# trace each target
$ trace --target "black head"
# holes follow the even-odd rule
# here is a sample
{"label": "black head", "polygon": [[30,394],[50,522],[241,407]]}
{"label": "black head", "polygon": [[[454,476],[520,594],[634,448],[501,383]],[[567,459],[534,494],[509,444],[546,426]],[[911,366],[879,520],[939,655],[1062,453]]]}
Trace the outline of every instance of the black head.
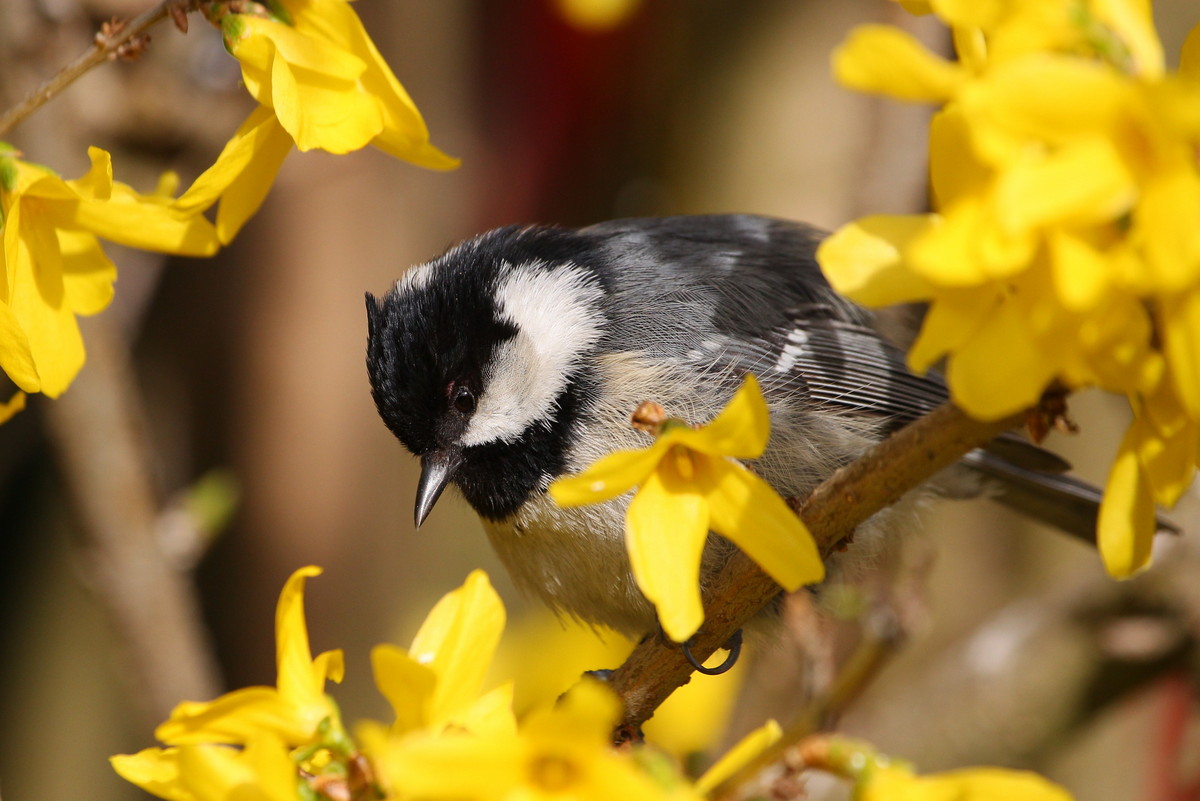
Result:
{"label": "black head", "polygon": [[560,228],[513,228],[496,230],[459,245],[433,261],[413,269],[380,300],[367,293],[368,333],[367,365],[374,401],[385,424],[411,452],[422,458],[423,474],[417,502],[418,525],[448,482],[456,483],[479,514],[495,519],[508,516],[562,468],[566,439],[587,395],[586,359],[600,337],[604,322],[600,283],[588,267],[588,241]]}

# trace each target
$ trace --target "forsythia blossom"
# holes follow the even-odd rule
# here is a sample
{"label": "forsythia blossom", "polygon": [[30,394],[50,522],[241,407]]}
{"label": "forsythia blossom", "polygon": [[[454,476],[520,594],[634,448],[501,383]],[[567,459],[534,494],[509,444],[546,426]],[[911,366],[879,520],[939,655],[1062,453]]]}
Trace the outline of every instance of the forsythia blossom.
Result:
{"label": "forsythia blossom", "polygon": [[[325,680],[342,678],[341,651],[311,656],[303,609],[304,580],[320,573],[319,567],[297,569],[282,591],[276,613],[278,686],[250,687],[227,694],[209,703],[182,703],[155,733],[165,745],[111,758],[114,768],[124,778],[167,801],[228,801],[233,798],[269,801],[380,801],[397,798],[458,801],[520,801],[533,798],[584,801],[698,801],[737,777],[779,742],[783,732],[773,720],[747,735],[693,784],[682,776],[672,760],[644,746],[614,750],[610,739],[621,712],[618,698],[602,683],[585,680],[559,699],[535,709],[517,723],[511,710],[512,685],[481,693],[484,678],[503,628],[506,612],[483,571],[474,571],[460,588],[444,596],[426,618],[408,650],[380,645],[373,654],[376,684],[393,708],[394,723],[364,722],[351,737],[342,724],[336,702],[325,693]],[[855,780],[860,799],[931,801],[1070,801],[1064,790],[1034,775],[988,768],[921,776],[876,754],[868,745],[840,738],[826,738],[809,765]]]}
{"label": "forsythia blossom", "polygon": [[654,444],[644,450],[612,452],[579,475],[554,481],[549,490],[556,503],[568,506],[610,501],[638,485],[639,489],[630,502],[626,520],[626,535],[633,573],[644,595],[654,604],[665,633],[678,643],[687,640],[704,620],[698,581],[702,554],[710,529],[732,540],[788,592],[824,578],[824,567],[810,532],[769,485],[736,460],[761,457],[769,437],[769,412],[756,380],[750,375],[728,405],[711,423],[695,429],[679,421],[667,420]]}
{"label": "forsythia blossom", "polygon": [[361,758],[342,725],[337,706],[324,690],[326,679],[342,680],[343,660],[341,651],[327,651],[313,658],[310,650],[303,606],[304,580],[322,572],[317,567],[305,567],[294,572],[281,593],[276,612],[277,687],[250,687],[234,691],[209,702],[182,702],[155,732],[165,748],[148,748],[136,754],[113,756],[113,766],[122,777],[161,797],[177,801],[219,801],[232,788],[249,785],[269,799],[295,798],[302,775],[311,783],[344,782],[353,786],[364,781]]}
{"label": "forsythia blossom", "polygon": [[[167,175],[155,194],[141,195],[125,184],[114,180],[110,154],[98,148],[89,148],[90,170],[79,179],[64,180],[48,168],[21,160],[16,152],[4,144],[0,149],[0,211],[2,215],[3,249],[0,254],[5,280],[0,283],[0,367],[23,392],[40,392],[55,398],[67,388],[84,363],[85,354],[76,316],[96,314],[110,303],[117,271],[100,246],[100,238],[131,247],[190,256],[210,256],[219,246],[213,227],[200,216],[175,214],[168,208],[175,177]],[[0,418],[15,412],[23,402],[20,395],[6,403]]]}
{"label": "forsythia blossom", "polygon": [[662,799],[699,799],[677,775],[665,782],[642,768],[632,754],[616,752],[611,746],[611,733],[620,713],[619,702],[606,687],[588,680],[567,693],[557,705],[531,712],[517,732],[470,737],[446,737],[417,739],[395,756],[396,774],[404,776],[403,788],[410,797],[451,801],[519,801],[532,798],[587,799]]}
{"label": "forsythia blossom", "polygon": [[182,703],[155,733],[165,745],[111,758],[117,773],[151,793],[171,801],[227,801],[231,798],[301,801],[405,798],[516,799],[537,796],[585,799],[627,798],[633,801],[689,801],[751,760],[780,735],[774,722],[749,736],[694,788],[667,760],[646,749],[615,751],[610,736],[621,709],[610,690],[592,681],[577,687],[562,702],[534,710],[518,727],[511,709],[511,684],[481,694],[484,676],[504,625],[505,610],[485,574],[477,570],[433,608],[407,651],[382,645],[373,652],[376,684],[394,709],[392,725],[369,721],[359,726],[353,739],[343,727],[336,703],[323,691],[326,679],[340,680],[343,667],[340,650],[311,657],[303,610],[303,582],[321,571],[311,566],[295,571],[280,596],[276,619],[278,676],[277,687],[251,687],[229,693],[209,703]]}
{"label": "forsythia blossom", "polygon": [[855,801],[1072,801],[1072,796],[1064,789],[1033,773],[995,768],[973,768],[926,775],[916,775],[906,768],[890,766],[874,770],[863,783]]}
{"label": "forsythia blossom", "polygon": [[806,764],[853,781],[855,801],[1072,801],[1072,796],[1063,788],[1034,773],[993,767],[974,767],[918,776],[909,764],[879,753],[868,743],[836,735],[817,735],[801,743],[799,747]]}
{"label": "forsythia blossom", "polygon": [[[546,609],[528,609],[515,625],[509,628],[497,653],[491,675],[498,679],[515,679],[513,707],[519,716],[536,707],[552,703],[585,672],[599,665],[615,665],[624,662],[636,644],[619,633],[558,616]],[[692,681],[678,688],[656,709],[653,717],[643,725],[644,736],[659,748],[680,759],[709,752],[726,728],[751,662],[742,658],[718,681]],[[529,653],[537,653],[540,658],[530,660]]]}
{"label": "forsythia blossom", "polygon": [[855,31],[834,56],[834,71],[845,85],[909,100],[942,103],[930,129],[930,173],[935,214],[866,217],[838,230],[817,254],[835,289],[867,305],[927,300],[929,313],[908,357],[913,369],[924,370],[945,356],[948,382],[956,402],[975,417],[998,418],[1033,405],[1051,385],[1096,386],[1128,396],[1135,417],[1111,470],[1100,515],[1099,544],[1107,568],[1121,578],[1146,565],[1156,524],[1155,503],[1171,506],[1194,477],[1200,431],[1200,125],[1200,36],[1189,37],[1179,75],[1167,72],[1147,1],[1139,0],[938,0],[925,4],[952,27],[959,60],[946,62],[897,29],[874,25]]}
{"label": "forsythia blossom", "polygon": [[293,142],[302,152],[317,148],[340,155],[371,145],[390,155],[432,169],[453,169],[460,162],[432,146],[424,121],[410,97],[385,62],[347,0],[249,0],[238,5],[236,14],[225,4],[212,4],[209,17],[221,29],[228,51],[240,61],[244,85],[260,105],[242,125],[211,168],[201,175],[174,207],[181,215],[209,208],[220,199],[216,225],[222,242],[228,243],[260,205]]}

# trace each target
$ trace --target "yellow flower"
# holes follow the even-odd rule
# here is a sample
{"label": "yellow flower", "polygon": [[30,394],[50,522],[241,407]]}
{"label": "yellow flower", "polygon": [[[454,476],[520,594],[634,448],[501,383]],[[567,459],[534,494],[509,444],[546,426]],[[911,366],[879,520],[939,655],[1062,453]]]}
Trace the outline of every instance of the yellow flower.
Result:
{"label": "yellow flower", "polygon": [[[537,706],[548,705],[574,684],[586,670],[621,664],[634,647],[634,642],[617,633],[556,616],[546,609],[530,610],[507,631],[493,665],[492,676],[515,681],[514,709],[519,716]],[[708,751],[715,746],[730,717],[749,666],[749,660],[739,660],[721,681],[693,681],[678,688],[656,709],[653,717],[643,725],[647,741],[680,759]],[[537,653],[541,658],[530,660],[529,653]]]}
{"label": "yellow flower", "polygon": [[370,144],[392,156],[432,169],[452,169],[460,163],[431,145],[428,130],[414,103],[389,68],[346,0],[274,0],[242,4],[247,13],[231,13],[224,4],[212,4],[212,21],[222,29],[228,50],[241,62],[244,85],[261,105],[245,120],[210,168],[171,206],[180,217],[200,214],[219,201],[216,226],[221,243],[229,243],[261,204],[293,143],[302,151],[320,149],[341,155]]}
{"label": "yellow flower", "polygon": [[169,745],[208,743],[245,744],[265,730],[291,747],[307,744],[317,739],[322,727],[341,726],[337,707],[324,691],[326,679],[341,682],[344,666],[341,650],[327,651],[313,658],[310,651],[303,607],[303,591],[306,578],[321,574],[320,568],[310,566],[294,571],[283,589],[276,610],[276,645],[277,687],[243,687],[209,702],[185,702],[178,705],[169,718],[155,732],[157,739]]}
{"label": "yellow flower", "polygon": [[702,552],[710,529],[732,540],[788,592],[823,579],[824,568],[810,533],[771,487],[736,460],[758,458],[765,450],[769,434],[769,413],[756,380],[750,375],[728,405],[710,424],[697,429],[670,420],[652,446],[638,451],[618,451],[600,460],[582,474],[553,482],[549,491],[558,504],[569,506],[609,501],[640,485],[628,508],[626,536],[634,576],[646,598],[654,604],[666,635],[682,643],[698,629],[704,618],[698,580]]}
{"label": "yellow flower", "polygon": [[227,244],[232,241],[243,225],[260,207],[292,145],[292,141],[271,110],[260,106],[246,119],[223,149],[214,164],[202,173],[172,205],[173,211],[183,217],[201,214],[219,201],[216,223],[216,232],[221,242]]}
{"label": "yellow flower", "polygon": [[918,776],[910,765],[877,752],[873,746],[863,741],[836,735],[817,735],[799,744],[806,763],[813,768],[826,771],[853,781],[855,801],[1072,801],[1072,796],[1063,788],[1033,773],[992,767],[974,767]]}
{"label": "yellow flower", "polygon": [[0,424],[6,422],[18,413],[24,410],[26,403],[26,393],[18,391],[13,394],[8,401],[0,405]]}
{"label": "yellow flower", "polygon": [[379,783],[397,794],[407,793],[406,776],[394,757],[413,738],[478,734],[512,734],[517,729],[512,710],[512,683],[508,683],[481,695],[481,690],[505,624],[505,609],[483,570],[472,571],[462,587],[444,596],[428,615],[407,651],[391,645],[379,645],[371,652],[376,685],[393,708],[394,720],[390,727],[374,721],[361,721],[355,728],[356,740],[377,769]]}
{"label": "yellow flower", "polygon": [[312,658],[302,602],[305,579],[321,574],[320,568],[310,566],[296,570],[284,586],[276,610],[277,687],[245,687],[205,703],[181,702],[154,735],[167,746],[113,757],[112,764],[120,775],[151,793],[173,801],[218,801],[233,797],[281,801],[296,798],[302,777],[311,790],[332,784],[354,787],[370,781],[362,756],[343,728],[336,703],[324,692],[326,679],[340,681],[344,670],[341,651],[328,651]]}
{"label": "yellow flower", "polygon": [[778,723],[773,719],[746,735],[706,771],[696,782],[695,790],[706,797],[722,783],[732,778],[782,738],[783,732]]}
{"label": "yellow flower", "polygon": [[568,693],[557,705],[535,711],[524,720],[518,732],[417,738],[407,741],[393,756],[395,772],[405,778],[401,786],[404,797],[464,801],[491,799],[515,801],[532,798],[583,801],[587,799],[698,799],[682,781],[673,776],[651,778],[631,753],[614,752],[609,739],[619,715],[619,702],[606,687],[588,680]]}
{"label": "yellow flower", "polygon": [[841,228],[822,245],[817,256],[835,289],[867,305],[926,301],[930,309],[908,359],[920,371],[943,358],[954,401],[975,417],[995,419],[1029,407],[1056,381],[1071,387],[1096,386],[1128,396],[1136,416],[1112,469],[1100,520],[1099,545],[1109,572],[1123,578],[1146,564],[1155,527],[1154,503],[1171,503],[1194,475],[1200,402],[1200,181],[1196,155],[1200,130],[1200,36],[1188,38],[1180,75],[1167,74],[1147,3],[1136,0],[992,0],[980,3],[934,0],[931,9],[953,26],[960,62],[943,61],[901,33],[878,27],[853,35],[834,58],[836,73],[856,88],[947,104],[934,116],[930,133],[931,215],[869,217]]}
{"label": "yellow flower", "polygon": [[1072,795],[1061,787],[1033,773],[995,768],[972,768],[920,776],[915,775],[908,769],[894,765],[870,770],[855,797],[856,801],[1072,801]]}
{"label": "yellow flower", "polygon": [[229,51],[240,61],[245,87],[263,107],[270,108],[300,150],[323,149],[333,153],[347,153],[370,144],[394,156],[431,169],[451,169],[459,163],[430,144],[428,131],[415,105],[379,53],[347,0],[274,0],[264,5],[259,14],[229,14],[216,10]]}
{"label": "yellow flower", "polygon": [[475,570],[468,577],[462,587],[444,596],[428,615],[407,652],[393,645],[379,645],[371,652],[376,685],[392,706],[395,718],[391,733],[402,734],[417,730],[439,730],[448,727],[471,731],[495,729],[512,731],[516,726],[511,713],[512,685],[506,684],[481,696],[481,690],[505,624],[505,609],[484,571]]}
{"label": "yellow flower", "polygon": [[169,209],[169,181],[148,197],[113,179],[110,154],[98,148],[88,148],[92,166],[82,178],[66,181],[44,167],[19,160],[11,149],[0,150],[0,209],[3,213],[3,250],[0,254],[6,280],[0,283],[0,366],[21,390],[55,396],[62,394],[84,363],[84,348],[76,317],[100,312],[111,301],[116,269],[101,248],[98,237],[131,247],[192,256],[212,255],[219,245],[211,225],[201,217],[173,214]]}
{"label": "yellow flower", "polygon": [[299,798],[297,768],[282,743],[269,735],[261,733],[238,749],[220,745],[188,745],[170,748],[148,748],[136,754],[113,756],[110,761],[118,775],[154,795],[172,801],[229,801],[232,797],[251,801],[295,801]]}

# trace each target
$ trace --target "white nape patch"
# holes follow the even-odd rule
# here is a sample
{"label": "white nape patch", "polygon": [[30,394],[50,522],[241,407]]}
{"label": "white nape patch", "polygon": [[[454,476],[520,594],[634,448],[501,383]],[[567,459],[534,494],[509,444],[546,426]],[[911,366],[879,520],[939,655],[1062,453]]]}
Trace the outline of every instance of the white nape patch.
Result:
{"label": "white nape patch", "polygon": [[434,272],[434,263],[424,263],[411,268],[396,281],[395,288],[398,293],[410,292],[422,288],[432,279]]}
{"label": "white nape patch", "polygon": [[550,269],[536,263],[513,267],[501,281],[496,294],[501,317],[516,326],[517,334],[498,348],[484,375],[484,386],[475,411],[460,443],[465,446],[516,439],[534,422],[549,423],[557,399],[584,355],[598,340],[603,322],[599,301],[603,292],[584,269],[570,264]]}
{"label": "white nape patch", "polygon": [[803,354],[805,345],[808,339],[807,333],[799,329],[794,329],[787,335],[787,342],[771,370],[780,373],[786,373],[791,371],[799,357]]}

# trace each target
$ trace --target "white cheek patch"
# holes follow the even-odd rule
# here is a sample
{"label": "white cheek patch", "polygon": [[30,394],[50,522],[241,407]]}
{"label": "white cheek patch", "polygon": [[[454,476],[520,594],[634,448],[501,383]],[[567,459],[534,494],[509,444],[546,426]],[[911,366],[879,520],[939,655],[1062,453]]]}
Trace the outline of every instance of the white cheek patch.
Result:
{"label": "white cheek patch", "polygon": [[603,323],[600,302],[603,292],[584,269],[571,265],[547,269],[537,264],[516,266],[499,283],[497,299],[501,317],[516,327],[517,334],[498,348],[486,370],[484,385],[477,407],[459,443],[465,446],[517,439],[532,423],[549,421],[558,398],[582,360],[600,336]]}

